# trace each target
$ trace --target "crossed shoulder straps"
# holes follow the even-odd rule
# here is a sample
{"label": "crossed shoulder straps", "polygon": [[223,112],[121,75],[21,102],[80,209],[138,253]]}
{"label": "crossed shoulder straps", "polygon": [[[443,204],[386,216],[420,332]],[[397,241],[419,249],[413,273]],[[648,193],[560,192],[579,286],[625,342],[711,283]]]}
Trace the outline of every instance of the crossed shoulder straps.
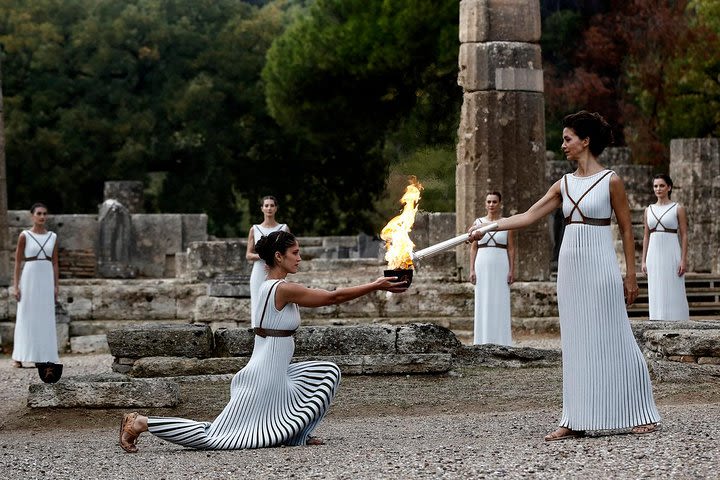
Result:
{"label": "crossed shoulder straps", "polygon": [[[38,239],[31,234],[29,230],[26,230],[24,233],[32,239],[40,248],[40,252],[36,255],[31,257],[25,257],[23,260],[27,262],[30,261],[45,260],[52,261],[52,255],[48,255],[44,248],[47,244],[49,240],[53,237],[53,232],[48,232],[50,233],[42,244],[38,240]],[[44,255],[44,258],[38,258],[41,251]]]}
{"label": "crossed shoulder straps", "polygon": [[488,241],[485,243],[478,243],[478,248],[485,248],[492,247],[504,249],[508,248],[507,244],[499,243],[497,239],[495,238],[495,234],[500,233],[497,231],[487,232],[488,237]]}
{"label": "crossed shoulder straps", "polygon": [[[568,183],[568,175],[564,175],[565,193],[567,197],[573,205],[573,207],[567,217],[565,217],[565,225],[578,223],[597,226],[603,226],[610,225],[610,218],[593,218],[585,216],[580,207],[580,203],[591,190],[601,182],[604,178],[613,173],[613,170],[608,170],[588,188],[576,202],[570,194]],[[572,216],[575,211],[577,211],[581,217],[581,221],[572,220]]]}
{"label": "crossed shoulder straps", "polygon": [[[650,233],[660,232],[673,233],[677,233],[677,229],[671,229],[666,227],[662,222],[662,218],[670,211],[677,206],[677,202],[672,205],[664,212],[658,218],[657,216],[652,208],[652,205],[649,205],[648,209],[655,219],[656,219],[657,223],[655,227],[649,230]],[[661,226],[663,229],[661,230],[656,229]]]}

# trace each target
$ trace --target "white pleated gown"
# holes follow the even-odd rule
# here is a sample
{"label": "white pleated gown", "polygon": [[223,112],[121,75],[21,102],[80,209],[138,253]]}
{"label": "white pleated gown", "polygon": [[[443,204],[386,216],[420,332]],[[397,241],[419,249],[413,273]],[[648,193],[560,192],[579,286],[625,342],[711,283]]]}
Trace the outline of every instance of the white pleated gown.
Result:
{"label": "white pleated gown", "polygon": [[[255,313],[259,296],[260,287],[267,278],[267,267],[265,261],[260,260],[253,262],[250,280],[251,315],[251,327],[257,326],[255,322]],[[287,224],[278,224],[276,227],[267,229],[257,225],[253,225],[254,233],[254,241],[256,245],[262,236],[266,236],[276,231],[289,231]]]}
{"label": "white pleated gown", "polygon": [[38,256],[38,260],[26,261],[23,267],[19,283],[21,298],[17,306],[17,314],[14,335],[13,359],[20,362],[50,362],[59,363],[55,315],[55,305],[54,290],[55,284],[53,266],[50,260],[58,237],[53,231],[40,234],[24,231],[25,241],[24,257],[28,258]]}
{"label": "white pleated gown", "polygon": [[[508,237],[508,231],[499,231],[485,234],[478,242],[478,250],[474,265],[476,276],[474,306],[474,344],[492,344],[512,346],[510,290],[507,280],[509,269],[508,253],[506,248],[499,248],[498,245],[507,247]],[[486,223],[490,220],[480,218],[476,220],[475,224]]]}
{"label": "white pleated gown", "polygon": [[[646,363],[631,330],[624,301],[623,280],[614,249],[611,227],[574,223],[566,225],[558,260],[557,294],[561,326],[561,337],[563,368],[563,410],[560,425],[575,430],[593,430],[620,429],[658,422],[660,417],[654,402],[651,384]],[[611,210],[609,184],[612,173],[603,179],[578,203],[585,217],[601,219],[611,218]],[[567,175],[570,196],[577,201],[605,172],[600,172],[588,177],[576,177],[571,174]],[[564,217],[571,215],[574,221],[583,220],[567,195],[564,178],[561,182]]]}
{"label": "white pleated gown", "polygon": [[[294,337],[265,337],[256,336],[253,352],[247,365],[235,375],[231,383],[230,401],[217,418],[212,422],[200,422],[176,418],[148,417],[148,428],[150,433],[167,441],[191,448],[221,450],[261,448],[284,445],[293,446],[306,444],[309,436],[325,415],[337,390],[341,376],[339,368],[332,362],[312,361],[290,364],[294,351]],[[280,312],[274,307],[274,290],[261,326],[266,329],[295,330],[301,321],[297,304],[287,304]],[[275,280],[269,280],[263,283],[260,293],[264,300]]]}
{"label": "white pleated gown", "polygon": [[650,235],[646,259],[647,276],[648,282],[649,320],[689,320],[689,310],[685,287],[685,277],[677,274],[681,258],[681,250],[677,233],[664,231],[667,229],[678,230],[677,203],[662,206],[652,204],[646,211],[646,220],[650,229],[657,229]]}

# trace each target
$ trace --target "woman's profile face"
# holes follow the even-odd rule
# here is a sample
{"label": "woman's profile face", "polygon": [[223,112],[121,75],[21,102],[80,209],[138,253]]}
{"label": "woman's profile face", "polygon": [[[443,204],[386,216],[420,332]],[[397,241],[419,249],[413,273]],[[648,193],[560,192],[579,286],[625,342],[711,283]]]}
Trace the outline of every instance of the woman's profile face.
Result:
{"label": "woman's profile face", "polygon": [[658,199],[662,199],[667,198],[671,188],[662,178],[657,178],[659,179],[654,179],[653,184],[653,190],[655,194]]}
{"label": "woman's profile face", "polygon": [[297,240],[293,245],[286,250],[284,254],[276,253],[276,264],[281,267],[281,269],[289,273],[297,273],[301,261],[300,250]]}
{"label": "woman's profile face", "polygon": [[493,214],[499,212],[501,200],[497,195],[489,194],[486,197],[485,204],[488,214]]}
{"label": "woman's profile face", "polygon": [[277,210],[277,206],[273,200],[269,199],[265,199],[262,204],[261,209],[264,214],[270,216],[274,216]]}
{"label": "woman's profile face", "polygon": [[589,143],[589,139],[580,139],[573,129],[567,127],[563,129],[563,142],[561,147],[568,160],[577,160],[582,152],[586,149]]}

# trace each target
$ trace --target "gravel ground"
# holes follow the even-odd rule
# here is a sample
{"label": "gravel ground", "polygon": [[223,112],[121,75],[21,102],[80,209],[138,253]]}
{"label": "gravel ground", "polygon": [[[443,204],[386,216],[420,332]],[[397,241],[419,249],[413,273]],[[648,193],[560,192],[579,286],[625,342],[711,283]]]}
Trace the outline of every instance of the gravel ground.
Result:
{"label": "gravel ground", "polygon": [[[438,376],[344,377],[334,406],[316,433],[328,443],[322,446],[219,452],[194,451],[169,444],[146,434],[141,437],[139,454],[124,454],[116,444],[121,411],[101,409],[28,409],[25,405],[28,384],[37,380],[35,369],[12,369],[8,358],[0,359],[0,470],[7,479],[138,479],[312,478],[361,479],[390,478],[671,478],[684,479],[717,478],[720,465],[720,385],[716,383],[655,383],[655,394],[663,419],[661,432],[644,436],[593,431],[589,438],[547,443],[541,437],[555,427],[561,408],[561,368],[488,369],[482,368],[465,369]],[[176,410],[158,409],[142,413],[183,416],[209,421],[223,408],[229,389],[224,383],[182,384],[182,403]],[[108,355],[63,356],[67,376],[108,371],[112,360]]]}

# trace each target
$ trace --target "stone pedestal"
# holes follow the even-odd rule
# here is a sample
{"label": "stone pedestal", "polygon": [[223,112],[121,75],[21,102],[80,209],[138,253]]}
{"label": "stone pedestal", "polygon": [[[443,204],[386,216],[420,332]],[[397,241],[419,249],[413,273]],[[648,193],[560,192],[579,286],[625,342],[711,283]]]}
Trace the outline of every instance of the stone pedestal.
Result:
{"label": "stone pedestal", "polygon": [[131,214],[142,212],[144,199],[143,194],[143,182],[139,181],[108,181],[104,183],[104,200],[108,200],[112,199],[117,201],[124,205]]}
{"label": "stone pedestal", "polygon": [[136,271],[131,265],[130,253],[132,237],[132,225],[129,211],[124,205],[115,200],[106,200],[100,207],[98,219],[99,224],[98,233],[97,266],[97,271],[100,277],[107,278],[132,278],[136,277]]}
{"label": "stone pedestal", "polygon": [[[505,216],[525,211],[545,193],[545,148],[544,103],[540,48],[537,44],[540,38],[540,10],[538,1],[506,0],[462,0],[460,7],[460,25],[459,84],[465,89],[458,136],[456,182],[457,234],[464,232],[475,219],[485,214],[484,201],[490,189],[502,192]],[[549,278],[550,247],[547,223],[543,220],[517,234],[516,278],[523,280],[543,280]],[[457,249],[457,260],[464,278],[469,270],[469,249]]]}
{"label": "stone pedestal", "polygon": [[688,271],[701,272],[720,273],[720,199],[720,138],[704,138],[702,139],[675,139],[670,142],[670,175],[674,183],[672,198],[685,206],[688,218]]}

